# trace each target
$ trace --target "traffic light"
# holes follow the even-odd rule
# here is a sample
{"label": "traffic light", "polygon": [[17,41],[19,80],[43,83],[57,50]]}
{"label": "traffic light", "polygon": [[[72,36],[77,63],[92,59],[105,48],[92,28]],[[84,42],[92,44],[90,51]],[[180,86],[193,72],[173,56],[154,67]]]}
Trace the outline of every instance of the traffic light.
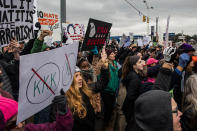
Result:
{"label": "traffic light", "polygon": [[149,17],[147,17],[147,23],[149,23]]}
{"label": "traffic light", "polygon": [[143,15],[143,22],[146,22],[146,16]]}

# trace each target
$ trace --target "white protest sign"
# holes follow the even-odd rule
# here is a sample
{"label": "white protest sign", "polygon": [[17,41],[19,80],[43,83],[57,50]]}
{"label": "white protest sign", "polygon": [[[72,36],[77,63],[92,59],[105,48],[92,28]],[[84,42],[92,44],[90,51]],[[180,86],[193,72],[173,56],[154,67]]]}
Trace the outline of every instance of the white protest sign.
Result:
{"label": "white protest sign", "polygon": [[166,44],[168,44],[169,34],[168,35],[169,28],[170,16],[168,16],[167,20],[166,33],[165,38],[165,42],[164,47],[165,47],[169,46]]}
{"label": "white protest sign", "polygon": [[[54,41],[61,41],[61,23],[60,6],[60,0],[55,2],[57,3],[56,4],[52,6],[47,6],[47,4],[41,0],[37,0],[37,8],[36,6],[37,12],[37,21],[36,21],[33,23],[39,22],[41,25],[41,30],[49,30],[53,31],[53,35],[52,36]],[[34,19],[36,19],[35,17]]]}
{"label": "white protest sign", "polygon": [[129,31],[130,41],[133,41],[134,39],[134,35],[133,37],[134,34],[130,32]]}
{"label": "white protest sign", "polygon": [[124,34],[123,34],[120,41],[120,46],[122,47],[124,45],[127,38],[128,37]]}
{"label": "white protest sign", "polygon": [[25,120],[36,113],[40,111],[49,105],[50,105],[53,99],[56,95],[59,95],[59,93],[62,87],[66,92],[68,90],[72,82],[77,58],[78,47],[78,43],[74,43],[74,44],[69,45],[59,48],[48,51],[22,56],[20,58],[20,80],[19,99],[18,110],[17,123],[21,122]]}
{"label": "white protest sign", "polygon": [[3,46],[9,44],[11,38],[16,38],[19,42],[22,41],[28,40],[33,38],[34,34],[33,29],[33,14],[35,13],[34,10],[34,0],[30,0],[26,1],[22,0],[0,0],[0,8],[1,6],[0,13],[0,46]]}
{"label": "white protest sign", "polygon": [[149,36],[144,36],[142,41],[144,46],[145,45],[146,45],[151,41],[151,37]]}
{"label": "white protest sign", "polygon": [[143,46],[143,44],[142,39],[139,39],[137,40],[138,46]]}
{"label": "white protest sign", "polygon": [[68,38],[68,43],[73,43],[75,41],[79,41],[81,37],[83,37],[85,34],[85,28],[83,24],[74,24],[62,23],[64,35],[66,35]]}

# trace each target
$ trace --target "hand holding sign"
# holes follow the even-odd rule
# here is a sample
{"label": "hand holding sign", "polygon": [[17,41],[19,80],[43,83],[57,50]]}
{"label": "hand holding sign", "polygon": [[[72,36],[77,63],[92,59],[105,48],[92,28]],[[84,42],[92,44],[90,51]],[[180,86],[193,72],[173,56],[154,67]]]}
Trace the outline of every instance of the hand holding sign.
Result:
{"label": "hand holding sign", "polygon": [[101,61],[104,63],[103,66],[105,69],[108,68],[108,64],[107,55],[105,50],[105,46],[103,46],[101,56]]}
{"label": "hand holding sign", "polygon": [[11,51],[14,53],[20,52],[20,45],[16,39],[12,39],[10,42]]}
{"label": "hand holding sign", "polygon": [[44,38],[49,35],[49,37],[50,35],[51,37],[53,32],[49,30],[42,30],[41,35],[40,33],[39,39],[40,41],[44,41]]}

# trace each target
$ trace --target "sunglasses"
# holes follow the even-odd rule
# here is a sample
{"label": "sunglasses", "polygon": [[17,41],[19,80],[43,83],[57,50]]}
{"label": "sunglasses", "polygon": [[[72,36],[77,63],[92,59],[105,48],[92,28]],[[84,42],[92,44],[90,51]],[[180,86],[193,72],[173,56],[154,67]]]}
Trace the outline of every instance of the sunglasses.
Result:
{"label": "sunglasses", "polygon": [[178,108],[177,106],[175,110],[172,110],[172,113],[176,113],[176,116],[178,116]]}

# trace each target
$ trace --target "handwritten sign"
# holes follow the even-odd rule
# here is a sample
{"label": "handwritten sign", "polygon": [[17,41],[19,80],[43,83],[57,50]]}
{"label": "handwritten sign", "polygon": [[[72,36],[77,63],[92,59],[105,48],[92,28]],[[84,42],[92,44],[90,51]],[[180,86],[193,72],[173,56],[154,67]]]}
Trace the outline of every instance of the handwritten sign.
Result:
{"label": "handwritten sign", "polygon": [[98,46],[103,46],[105,43],[109,33],[112,26],[112,24],[110,23],[105,22],[101,21],[100,21],[93,19],[90,18],[89,21],[87,29],[84,40],[82,48],[82,50],[91,50],[95,45]]}
{"label": "handwritten sign", "polygon": [[60,23],[61,23],[60,17],[61,19],[60,10],[60,1],[56,1],[56,4],[52,6],[48,6],[46,3],[41,0],[37,0],[36,5],[36,12],[37,12],[35,16],[34,14],[34,18],[35,22],[33,23],[40,22],[41,26],[41,29],[44,30],[49,30],[53,31],[53,35],[52,36],[54,41],[61,41],[61,27]]}
{"label": "handwritten sign", "polygon": [[33,28],[33,14],[35,13],[34,8],[34,0],[0,0],[0,8],[1,6],[0,15],[0,46],[8,45],[11,39],[11,38],[15,38],[19,41],[29,40],[30,39],[34,37]]}
{"label": "handwritten sign", "polygon": [[77,58],[78,47],[78,43],[77,43],[69,45],[63,47],[48,51],[22,56],[20,58],[20,78],[19,101],[19,105],[18,110],[17,123],[18,123],[25,120],[36,113],[40,111],[49,105],[50,105],[52,100],[53,100],[54,96],[59,95],[59,93],[62,87],[66,92],[68,90],[72,82]]}

